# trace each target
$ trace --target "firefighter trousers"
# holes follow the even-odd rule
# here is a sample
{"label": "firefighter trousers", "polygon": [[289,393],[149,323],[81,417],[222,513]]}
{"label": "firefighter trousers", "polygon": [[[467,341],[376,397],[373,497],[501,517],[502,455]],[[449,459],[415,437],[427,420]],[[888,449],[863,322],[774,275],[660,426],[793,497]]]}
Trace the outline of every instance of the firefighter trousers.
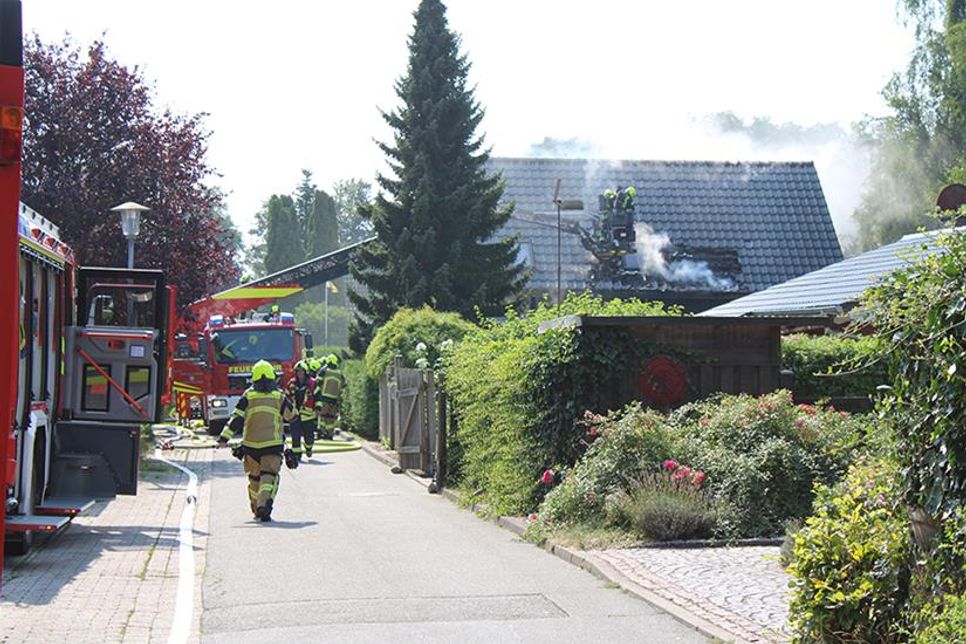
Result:
{"label": "firefighter trousers", "polygon": [[318,418],[317,428],[319,437],[323,439],[332,439],[339,417],[339,412],[338,403],[327,400],[322,400],[320,407],[320,414]]}
{"label": "firefighter trousers", "polygon": [[[307,419],[297,417],[290,421],[290,429],[292,441],[292,451],[297,455],[301,455],[306,449],[310,454],[315,441],[314,426],[315,418]],[[303,438],[305,443],[305,448],[302,447]]]}
{"label": "firefighter trousers", "polygon": [[278,490],[279,474],[282,463],[282,454],[268,454],[256,458],[250,455],[245,456],[243,462],[244,471],[248,475],[249,483],[248,487],[249,497],[253,514],[260,508],[268,506],[270,508]]}

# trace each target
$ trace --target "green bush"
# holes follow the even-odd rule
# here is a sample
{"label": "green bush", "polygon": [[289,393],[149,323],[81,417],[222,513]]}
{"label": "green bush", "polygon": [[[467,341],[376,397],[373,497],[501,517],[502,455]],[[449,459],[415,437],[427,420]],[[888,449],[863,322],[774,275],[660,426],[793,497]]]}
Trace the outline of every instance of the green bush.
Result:
{"label": "green bush", "polygon": [[344,428],[357,433],[371,440],[378,439],[378,421],[379,417],[378,396],[378,383],[369,378],[363,360],[358,359],[343,361],[343,374],[346,380],[346,390],[343,395],[341,415]]}
{"label": "green bush", "polygon": [[593,329],[554,328],[539,332],[540,323],[564,315],[665,315],[674,313],[659,303],[614,300],[607,302],[587,294],[572,294],[558,307],[544,302],[522,317],[509,310],[504,323],[489,322],[466,336],[443,361],[446,369],[446,387],[458,416],[457,438],[462,449],[461,485],[479,494],[492,511],[503,514],[522,514],[534,509],[545,491],[536,480],[545,468],[559,469],[574,463],[582,451],[579,442],[582,431],[577,422],[585,409],[607,410],[619,407],[629,385],[650,349],[626,333],[601,333]]}
{"label": "green bush", "polygon": [[793,578],[790,608],[791,622],[796,640],[802,642],[893,642],[904,638],[903,612],[909,591],[909,523],[901,498],[900,476],[897,466],[885,461],[871,461],[853,466],[844,480],[835,487],[818,486],[815,515],[807,519],[804,526],[796,535],[790,572]]}
{"label": "green bush", "polygon": [[890,393],[879,406],[883,419],[895,427],[896,453],[904,470],[907,501],[937,519],[944,519],[966,505],[966,353],[963,349],[966,344],[966,236],[961,232],[945,232],[935,236],[940,251],[921,258],[894,272],[869,291],[862,301],[863,319],[875,320],[877,336],[884,344],[883,353],[895,375]]}
{"label": "green bush", "polygon": [[876,338],[865,336],[853,337],[842,335],[815,336],[802,334],[783,336],[781,344],[782,365],[791,369],[795,375],[795,398],[812,400],[835,397],[868,397],[875,394],[877,386],[888,383],[889,377],[886,363],[875,359],[881,344]]}
{"label": "green bush", "polygon": [[591,415],[579,425],[584,431],[583,441],[591,443],[584,456],[566,474],[565,479],[548,493],[539,513],[557,524],[612,525],[622,517],[607,515],[606,498],[629,490],[633,480],[673,457],[705,472],[705,487],[722,510],[718,513],[717,531],[724,536],[749,537],[781,534],[790,520],[806,518],[811,512],[814,482],[833,483],[845,472],[854,454],[865,451],[866,418],[807,405],[794,405],[788,392],[778,392],[761,397],[721,395],[685,406],[667,416],[634,403],[604,418]]}
{"label": "green bush", "polygon": [[583,425],[587,430],[586,441],[591,441],[586,453],[567,474],[565,480],[550,491],[540,509],[540,514],[560,524],[577,523],[595,523],[603,521],[603,502],[608,496],[622,491],[645,472],[656,468],[673,454],[672,439],[663,416],[658,412],[644,408],[638,403],[633,403],[623,410],[604,417],[597,417],[592,414],[586,416]]}
{"label": "green bush", "polygon": [[366,368],[370,378],[376,381],[394,361],[397,355],[402,357],[404,367],[416,367],[419,360],[425,360],[424,367],[435,366],[440,356],[440,351],[446,341],[457,342],[468,332],[476,329],[474,325],[462,319],[458,314],[437,312],[427,306],[418,309],[401,309],[394,314],[392,318],[378,329],[366,352],[365,359]]}
{"label": "green bush", "polygon": [[946,597],[943,607],[929,615],[929,620],[917,634],[914,640],[916,644],[960,644],[966,641],[966,595]]}
{"label": "green bush", "polygon": [[689,476],[692,472],[691,468],[679,467],[673,471],[671,467],[667,467],[658,472],[649,472],[631,483],[627,491],[619,493],[608,501],[614,505],[613,513],[629,527],[646,538],[657,541],[709,538],[715,534],[719,519],[718,505],[708,493],[701,488],[701,481]]}
{"label": "green bush", "polygon": [[720,395],[684,406],[670,415],[668,421],[679,437],[675,444],[675,456],[707,472],[709,489],[732,509],[728,525],[722,525],[723,531],[733,536],[752,537],[781,534],[788,520],[807,517],[811,512],[814,482],[833,483],[844,473],[866,427],[864,417],[807,405],[794,405],[788,391],[781,391],[759,397]]}

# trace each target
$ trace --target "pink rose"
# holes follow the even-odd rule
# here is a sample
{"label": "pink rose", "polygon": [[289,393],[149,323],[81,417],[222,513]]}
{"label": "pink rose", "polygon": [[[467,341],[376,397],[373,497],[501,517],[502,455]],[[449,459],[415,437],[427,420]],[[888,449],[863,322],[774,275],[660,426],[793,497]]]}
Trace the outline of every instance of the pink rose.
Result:
{"label": "pink rose", "polygon": [[840,411],[839,414],[840,418],[845,419],[846,419],[849,417],[848,413],[844,411]]}
{"label": "pink rose", "polygon": [[553,484],[555,475],[553,470],[547,469],[543,474],[541,478],[541,482],[545,485],[549,486]]}
{"label": "pink rose", "polygon": [[802,419],[797,419],[796,421],[796,425],[800,428],[804,428],[805,426],[805,421]]}
{"label": "pink rose", "polygon": [[707,418],[702,418],[699,420],[699,424],[703,426],[705,426],[709,424],[710,422],[711,421]]}
{"label": "pink rose", "polygon": [[690,467],[682,466],[675,470],[671,477],[673,481],[679,481],[685,479],[690,475],[692,471]]}
{"label": "pink rose", "polygon": [[536,513],[531,513],[528,518],[529,518],[530,521],[535,522],[533,521],[538,521],[538,514]]}
{"label": "pink rose", "polygon": [[706,478],[706,472],[698,470],[693,473],[692,477],[692,481],[696,488],[700,488],[703,484]]}
{"label": "pink rose", "polygon": [[662,466],[665,470],[672,471],[678,468],[678,463],[672,459],[668,459],[663,462]]}

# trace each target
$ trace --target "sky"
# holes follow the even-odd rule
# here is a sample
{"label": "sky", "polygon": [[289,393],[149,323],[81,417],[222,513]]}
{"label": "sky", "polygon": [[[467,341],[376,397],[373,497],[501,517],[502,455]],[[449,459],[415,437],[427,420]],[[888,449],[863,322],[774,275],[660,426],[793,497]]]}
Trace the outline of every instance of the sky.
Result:
{"label": "sky", "polygon": [[[868,158],[847,142],[763,148],[740,136],[721,134],[703,120],[711,113],[731,111],[743,119],[758,117],[801,124],[836,123],[847,129],[862,118],[887,114],[880,91],[892,74],[904,68],[913,43],[910,31],[900,24],[894,0],[813,0],[807,3],[770,0],[693,0],[689,2],[595,0],[448,0],[449,27],[461,35],[462,49],[471,62],[470,81],[486,113],[480,131],[495,156],[523,156],[546,136],[590,142],[596,157],[614,159],[815,161],[839,236],[852,233],[851,215],[868,169]],[[68,31],[79,46],[101,37],[121,64],[139,67],[155,88],[157,105],[182,113],[205,113],[210,137],[209,161],[219,174],[210,180],[228,193],[228,212],[241,230],[248,231],[260,206],[272,193],[290,193],[300,180],[302,167],[311,170],[319,187],[328,190],[335,181],[357,177],[370,181],[387,168],[375,141],[391,141],[392,134],[379,114],[398,105],[393,83],[405,72],[416,0],[259,0],[23,0],[24,33],[36,32],[45,41],[60,40]]]}

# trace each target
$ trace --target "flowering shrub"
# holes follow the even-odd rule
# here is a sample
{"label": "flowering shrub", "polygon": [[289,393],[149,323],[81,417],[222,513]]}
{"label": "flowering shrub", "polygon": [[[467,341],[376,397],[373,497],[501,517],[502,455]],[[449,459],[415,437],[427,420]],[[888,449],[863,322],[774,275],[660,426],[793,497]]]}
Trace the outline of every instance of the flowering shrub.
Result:
{"label": "flowering shrub", "polygon": [[875,461],[854,466],[844,481],[835,487],[819,486],[815,515],[807,519],[804,526],[796,535],[789,571],[792,575],[791,621],[797,640],[805,642],[891,642],[904,639],[902,613],[909,589],[909,523],[901,501],[899,472],[895,465],[884,461]]}
{"label": "flowering shrub", "polygon": [[660,471],[647,473],[631,483],[628,490],[615,495],[611,501],[610,511],[613,516],[646,538],[658,541],[712,537],[716,530],[721,508],[701,486],[705,479],[704,473],[668,459]]}
{"label": "flowering shrub", "polygon": [[781,337],[782,366],[791,368],[795,376],[795,396],[800,399],[816,399],[834,397],[867,397],[874,394],[877,386],[889,382],[888,371],[883,362],[870,359],[880,350],[881,344],[875,339],[867,336],[851,337],[840,335],[814,336],[802,334],[794,334]]}
{"label": "flowering shrub", "polygon": [[833,483],[843,474],[865,430],[865,418],[809,405],[794,405],[787,390],[758,397],[720,395],[685,406],[670,415],[668,422],[676,431],[675,452],[708,474],[712,493],[732,507],[732,513],[720,527],[727,535],[748,537],[781,534],[788,520],[805,517],[811,512],[814,482]]}
{"label": "flowering shrub", "polygon": [[643,408],[635,403],[620,412],[603,417],[594,417],[597,437],[587,448],[586,454],[569,472],[564,482],[549,492],[541,510],[542,514],[562,523],[604,522],[604,500],[607,496],[625,489],[631,482],[669,457],[673,452],[671,445],[672,438],[660,413]]}

